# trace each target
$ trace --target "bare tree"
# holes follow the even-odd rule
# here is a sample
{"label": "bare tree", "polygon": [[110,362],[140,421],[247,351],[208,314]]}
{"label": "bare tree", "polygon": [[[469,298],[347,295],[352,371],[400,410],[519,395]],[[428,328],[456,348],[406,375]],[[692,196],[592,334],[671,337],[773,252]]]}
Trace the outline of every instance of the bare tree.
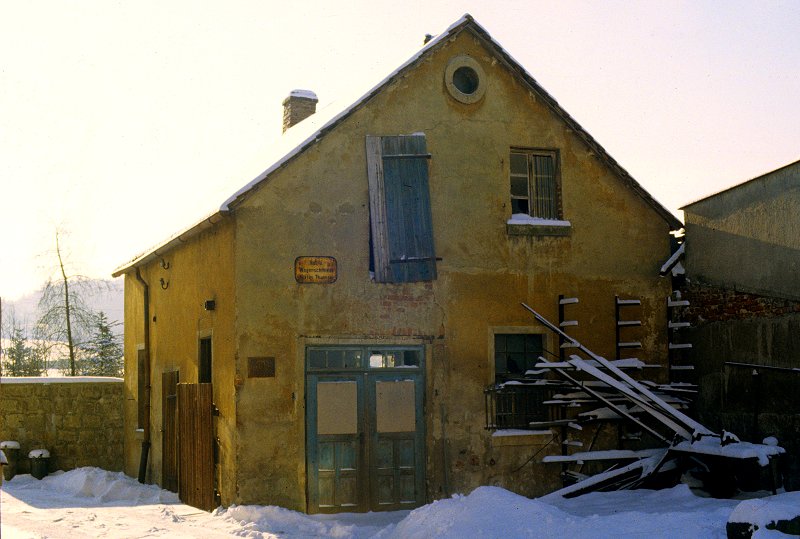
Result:
{"label": "bare tree", "polygon": [[59,239],[59,232],[56,232],[56,251],[59,278],[49,278],[44,287],[39,302],[39,316],[35,329],[35,335],[40,342],[48,343],[52,346],[58,343],[66,343],[69,359],[69,375],[73,376],[77,374],[77,363],[82,346],[91,334],[95,321],[95,314],[89,306],[86,300],[96,292],[97,283],[84,276],[68,274]]}

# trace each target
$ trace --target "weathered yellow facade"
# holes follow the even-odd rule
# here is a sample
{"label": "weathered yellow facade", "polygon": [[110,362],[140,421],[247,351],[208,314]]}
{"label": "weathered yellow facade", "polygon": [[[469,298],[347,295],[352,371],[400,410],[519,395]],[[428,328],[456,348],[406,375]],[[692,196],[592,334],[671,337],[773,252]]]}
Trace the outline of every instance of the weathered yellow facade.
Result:
{"label": "weathered yellow facade", "polygon": [[[421,345],[424,350],[425,499],[430,500],[490,483],[527,495],[540,495],[560,485],[557,469],[526,461],[553,438],[546,432],[514,437],[493,436],[486,428],[483,388],[494,381],[494,334],[499,333],[547,333],[519,304],[526,302],[554,321],[559,294],[581,298],[576,314],[581,324],[570,333],[606,358],[615,356],[615,296],[641,298],[643,359],[650,363],[666,362],[666,315],[663,302],[670,292],[670,281],[658,277],[659,266],[669,257],[669,231],[677,223],[622,172],[565,114],[534,86],[471,18],[466,18],[354,108],[314,142],[237,199],[215,225],[179,244],[122,269],[126,273],[126,472],[136,476],[142,432],[136,432],[136,350],[143,342],[143,289],[133,273],[137,265],[151,289],[152,445],[148,480],[160,482],[160,373],[179,369],[181,382],[197,381],[198,335],[213,332],[213,383],[220,456],[219,483],[222,503],[266,503],[307,510],[306,415],[306,349],[310,346],[346,344]],[[429,153],[429,179],[437,277],[429,282],[376,283],[370,277],[370,216],[365,137],[424,133]],[[521,234],[510,234],[509,155],[510,148],[549,149],[558,153],[563,219],[571,223],[563,236],[543,236],[532,225]],[[451,96],[443,79],[449,62],[457,55],[467,55],[479,63],[486,92],[477,103],[462,103]],[[298,256],[329,256],[337,260],[337,280],[330,284],[299,284],[293,268]],[[248,377],[248,358],[274,357],[275,377]],[[204,311],[203,300],[216,299],[215,311]],[[553,443],[542,454],[561,452]],[[552,349],[554,337],[544,340]]]}

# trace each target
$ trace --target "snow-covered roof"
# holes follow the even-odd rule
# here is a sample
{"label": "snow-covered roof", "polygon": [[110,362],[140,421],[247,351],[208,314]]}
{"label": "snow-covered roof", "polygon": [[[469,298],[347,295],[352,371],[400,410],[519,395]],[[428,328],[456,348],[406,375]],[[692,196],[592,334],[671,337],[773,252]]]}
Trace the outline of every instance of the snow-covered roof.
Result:
{"label": "snow-covered roof", "polygon": [[405,62],[365,93],[342,108],[334,106],[325,107],[286,131],[283,137],[272,147],[268,156],[261,156],[260,163],[272,164],[224,201],[218,210],[194,225],[116,269],[113,273],[115,277],[154,259],[201,232],[211,223],[219,222],[225,214],[229,213],[257,187],[274,173],[312,146],[354,112],[367,104],[385,87],[404,73],[413,68],[431,51],[445,45],[450,39],[465,30],[469,30],[494,52],[506,67],[524,81],[532,91],[584,141],[598,157],[608,165],[623,181],[658,213],[672,229],[679,229],[683,225],[672,213],[659,203],[614,160],[597,141],[572,118],[505,49],[501,47],[471,15],[465,14],[442,33],[429,41]]}

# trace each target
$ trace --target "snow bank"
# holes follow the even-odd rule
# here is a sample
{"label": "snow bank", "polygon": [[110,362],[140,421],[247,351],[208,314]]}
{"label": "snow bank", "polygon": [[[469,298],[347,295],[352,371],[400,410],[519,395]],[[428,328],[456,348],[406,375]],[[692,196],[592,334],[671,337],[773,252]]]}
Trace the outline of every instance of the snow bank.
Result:
{"label": "snow bank", "polygon": [[[14,480],[15,487],[26,487],[56,490],[67,495],[80,498],[89,498],[99,503],[114,503],[122,505],[158,504],[167,503],[179,503],[177,494],[163,490],[155,485],[144,485],[120,472],[111,472],[92,467],[85,467],[65,472],[57,472],[45,477],[40,481],[32,479],[29,475],[16,476]],[[19,484],[27,482],[31,484]]]}
{"label": "snow bank", "polygon": [[800,515],[800,491],[793,491],[763,498],[747,500],[738,504],[730,514],[729,522],[746,523],[756,524],[762,530],[767,524],[781,520],[792,520]]}
{"label": "snow bank", "polygon": [[766,537],[764,526],[769,521],[790,516],[800,505],[800,493],[794,492],[746,502],[697,497],[686,484],[659,491],[644,490],[592,493],[573,499],[559,499],[548,503],[523,497],[497,487],[481,487],[469,494],[438,501],[411,511],[357,514],[308,515],[273,506],[232,506],[210,514],[179,503],[175,494],[164,491],[153,485],[143,485],[122,474],[94,468],[81,468],[68,472],[58,472],[38,481],[27,475],[18,476],[3,485],[3,537],[176,537],[214,539],[234,536],[255,539],[295,539],[317,537],[359,539],[426,538],[570,538],[574,537],[644,539],[723,538],[727,521],[747,520],[761,525],[757,537]]}
{"label": "snow bank", "polygon": [[304,514],[275,506],[233,505],[227,509],[218,509],[214,515],[241,526],[242,533],[236,534],[243,536],[262,537],[258,532],[273,534],[280,536],[286,535],[289,530],[292,536],[314,537],[350,538],[355,535],[355,526],[343,524],[336,522],[320,522]]}
{"label": "snow bank", "polygon": [[480,487],[467,496],[457,495],[450,499],[436,501],[413,511],[393,528],[388,528],[376,537],[382,538],[425,539],[432,537],[447,537],[458,538],[475,537],[488,538],[561,537],[579,536],[572,533],[565,533],[570,524],[571,516],[550,505],[523,497],[498,487]]}

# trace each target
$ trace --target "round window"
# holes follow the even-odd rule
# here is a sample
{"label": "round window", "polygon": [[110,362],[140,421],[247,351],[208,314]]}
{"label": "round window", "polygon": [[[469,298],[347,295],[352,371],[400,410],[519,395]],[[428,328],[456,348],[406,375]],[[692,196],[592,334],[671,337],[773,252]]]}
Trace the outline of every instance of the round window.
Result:
{"label": "round window", "polygon": [[486,88],[485,81],[485,75],[480,65],[477,61],[470,57],[465,55],[461,55],[453,58],[449,62],[445,72],[445,85],[451,96],[461,103],[470,104],[476,103],[483,97]]}
{"label": "round window", "polygon": [[453,83],[458,90],[465,94],[470,95],[474,93],[478,89],[479,83],[479,78],[477,73],[472,68],[465,66],[457,68],[453,75]]}

